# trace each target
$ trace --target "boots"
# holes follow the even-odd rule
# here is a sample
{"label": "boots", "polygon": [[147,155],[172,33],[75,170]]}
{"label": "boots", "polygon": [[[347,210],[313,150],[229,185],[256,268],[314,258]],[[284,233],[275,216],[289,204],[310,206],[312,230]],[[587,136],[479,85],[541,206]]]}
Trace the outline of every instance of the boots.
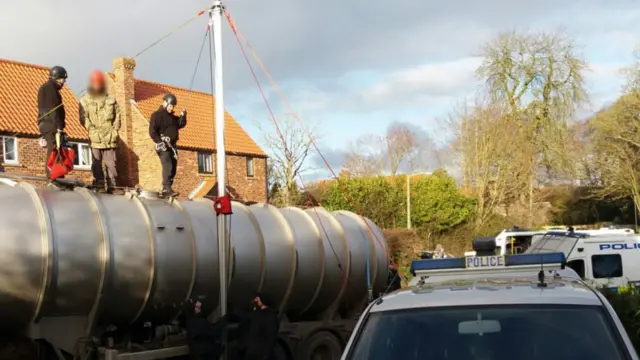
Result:
{"label": "boots", "polygon": [[165,198],[173,197],[179,194],[170,187],[163,187],[161,194],[162,197]]}
{"label": "boots", "polygon": [[115,182],[116,181],[109,180],[108,179],[106,186],[106,193],[109,194],[113,194],[115,187],[116,189]]}
{"label": "boots", "polygon": [[105,182],[103,181],[98,180],[94,180],[91,187],[92,187],[94,191],[99,192],[104,192],[105,190]]}

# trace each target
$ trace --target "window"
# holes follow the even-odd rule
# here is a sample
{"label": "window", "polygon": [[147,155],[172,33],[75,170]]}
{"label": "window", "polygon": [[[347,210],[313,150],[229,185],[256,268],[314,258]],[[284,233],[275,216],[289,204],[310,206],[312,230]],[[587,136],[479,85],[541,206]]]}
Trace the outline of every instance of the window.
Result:
{"label": "window", "polygon": [[593,276],[595,279],[602,278],[613,278],[622,277],[623,273],[621,255],[619,254],[609,254],[605,255],[593,255],[591,258],[593,270]]}
{"label": "window", "polygon": [[74,168],[85,169],[90,168],[92,164],[92,160],[91,149],[89,144],[83,143],[69,143],[69,146],[73,149],[76,154],[74,164]]}
{"label": "window", "polygon": [[580,277],[580,278],[584,279],[585,273],[585,267],[584,260],[580,259],[578,260],[572,260],[568,262],[567,261],[567,266],[575,271]]}
{"label": "window", "polygon": [[16,137],[4,136],[6,137],[1,137],[2,143],[3,163],[14,164],[18,163],[18,142]]}
{"label": "window", "polygon": [[254,175],[254,159],[252,158],[247,158],[246,160],[247,176],[249,177],[253,177]]}
{"label": "window", "polygon": [[350,360],[427,359],[465,360],[470,359],[541,359],[554,360],[573,359],[596,360],[621,360],[629,357],[614,325],[601,306],[559,305],[500,305],[496,306],[465,306],[382,311],[370,312],[353,339],[352,347],[346,358]]}
{"label": "window", "polygon": [[213,154],[209,153],[198,152],[198,167],[199,173],[212,174],[213,172],[212,155]]}

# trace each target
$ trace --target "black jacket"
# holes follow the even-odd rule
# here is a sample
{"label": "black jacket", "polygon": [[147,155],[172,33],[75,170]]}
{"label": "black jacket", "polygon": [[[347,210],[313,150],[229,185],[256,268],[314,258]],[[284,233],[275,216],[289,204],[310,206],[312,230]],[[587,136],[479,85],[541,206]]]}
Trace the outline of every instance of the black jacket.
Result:
{"label": "black jacket", "polygon": [[62,87],[54,80],[50,79],[41,86],[38,91],[38,123],[41,133],[53,132],[57,130],[64,130],[65,126],[65,112],[64,105],[62,105],[62,98],[59,92]]}
{"label": "black jacket", "polygon": [[279,323],[278,315],[277,311],[267,307],[266,309],[256,310],[251,313],[241,335],[239,346],[244,354],[246,359],[267,359],[271,354],[276,345],[278,339]]}
{"label": "black jacket", "polygon": [[227,322],[224,318],[215,323],[210,322],[201,314],[194,314],[193,311],[186,311],[186,328],[191,359],[196,360],[218,360],[220,356],[222,347],[221,344],[221,338]]}
{"label": "black jacket", "polygon": [[149,134],[155,143],[161,142],[161,136],[168,136],[171,140],[171,144],[175,145],[179,138],[179,130],[186,126],[186,116],[177,116],[169,113],[162,106],[151,115],[149,127]]}

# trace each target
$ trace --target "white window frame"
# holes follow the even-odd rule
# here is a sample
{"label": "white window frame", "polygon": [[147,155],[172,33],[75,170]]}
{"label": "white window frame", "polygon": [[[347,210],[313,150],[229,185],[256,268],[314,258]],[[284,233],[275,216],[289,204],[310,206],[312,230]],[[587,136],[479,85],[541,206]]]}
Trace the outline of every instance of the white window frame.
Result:
{"label": "white window frame", "polygon": [[89,157],[88,161],[84,161],[88,163],[88,165],[75,165],[74,163],[74,169],[88,170],[91,169],[92,163],[92,158],[90,145],[88,143],[78,142],[70,142],[67,144],[72,145],[77,145],[78,149],[77,153],[75,154],[79,164],[82,164],[84,159],[83,156],[83,152],[79,150],[83,147],[89,148]]}
{"label": "white window frame", "polygon": [[[19,152],[18,137],[14,136],[0,136],[2,143],[3,163],[6,164],[18,164],[19,162]],[[13,139],[15,143],[14,146],[14,152],[15,156],[13,157],[16,159],[7,159],[6,154],[7,154],[6,147],[5,143],[6,139]]]}
{"label": "white window frame", "polygon": [[[246,176],[250,178],[256,177],[255,176],[255,162],[253,157],[247,157],[246,160]],[[249,173],[249,168],[251,168],[251,173]],[[250,166],[248,165],[251,164]]]}
{"label": "white window frame", "polygon": [[[203,174],[210,175],[214,174],[212,153],[208,152],[199,152],[197,153],[198,159],[198,173]],[[202,171],[200,167],[200,156],[204,156],[205,161],[205,165],[208,165],[210,171]],[[206,166],[205,169],[206,170]]]}

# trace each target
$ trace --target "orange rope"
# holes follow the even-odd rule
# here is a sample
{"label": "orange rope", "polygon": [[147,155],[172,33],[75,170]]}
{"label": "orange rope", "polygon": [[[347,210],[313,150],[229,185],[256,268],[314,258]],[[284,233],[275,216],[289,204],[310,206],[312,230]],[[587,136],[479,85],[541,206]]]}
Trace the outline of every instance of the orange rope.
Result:
{"label": "orange rope", "polygon": [[309,129],[304,124],[291,105],[286,98],[283,92],[270,74],[268,70],[259,57],[256,52],[243,35],[232,18],[228,10],[224,10],[229,24],[234,34],[238,38],[242,40],[270,82],[289,111],[303,129],[309,138],[310,142],[321,157],[325,165],[337,182],[345,196],[352,204],[357,213],[365,223],[381,247],[383,247],[390,262],[397,270],[399,275],[402,276],[396,264],[390,254],[387,248],[370,225],[362,215],[362,211],[355,201],[348,192],[345,186],[340,180],[318,147]]}
{"label": "orange rope", "polygon": [[[232,25],[231,27],[239,47],[247,65],[249,68],[258,89],[260,93],[281,141],[285,152],[285,156],[289,156],[289,149],[287,145],[286,139],[276,119],[273,111],[269,103],[254,69],[246,53],[234,26]],[[348,278],[344,268],[343,268],[341,260],[336,251],[325,227],[318,213],[316,208],[314,208],[314,213],[322,231],[328,242],[336,260],[342,277],[341,291],[345,291]],[[299,173],[298,177],[302,184],[305,185]],[[311,200],[311,196],[307,192],[308,200]]]}

